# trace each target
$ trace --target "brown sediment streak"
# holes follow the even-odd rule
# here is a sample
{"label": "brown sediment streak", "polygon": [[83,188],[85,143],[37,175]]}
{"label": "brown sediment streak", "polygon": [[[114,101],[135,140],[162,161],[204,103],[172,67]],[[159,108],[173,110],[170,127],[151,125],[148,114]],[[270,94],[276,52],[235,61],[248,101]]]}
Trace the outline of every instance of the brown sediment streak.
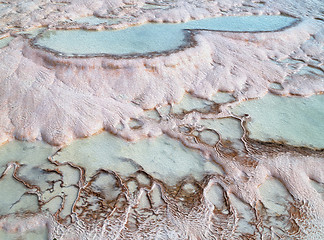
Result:
{"label": "brown sediment streak", "polygon": [[[115,56],[107,55],[71,57],[50,53],[37,48],[31,47],[27,40],[16,38],[0,55],[4,56],[9,51],[14,51],[16,57],[22,59],[2,70],[3,81],[10,77],[10,88],[19,88],[22,92],[14,101],[23,103],[14,105],[14,109],[9,108],[4,101],[3,106],[6,110],[8,116],[4,119],[4,130],[2,136],[2,142],[13,136],[19,139],[33,140],[41,139],[54,145],[63,145],[75,139],[92,135],[103,129],[116,133],[118,122],[138,119],[143,113],[143,109],[151,109],[157,106],[179,102],[184,92],[190,92],[201,98],[208,98],[219,91],[232,92],[237,100],[260,97],[266,93],[270,82],[283,82],[285,71],[284,67],[275,63],[264,55],[279,54],[288,55],[306,41],[310,33],[302,25],[309,26],[303,21],[295,27],[272,33],[235,33],[223,32],[195,31],[187,32],[188,41],[194,45],[169,52],[149,54],[142,57],[138,56]],[[45,114],[36,109],[49,108],[49,114]],[[317,93],[323,90],[321,86],[317,86],[312,93]],[[304,31],[296,41],[294,37],[296,32]],[[34,105],[28,104],[27,109],[18,107],[33,101]],[[258,45],[269,45],[271,40],[272,50]],[[14,96],[4,94],[4,98],[8,98],[9,103]],[[280,50],[282,44],[286,44],[288,49]],[[252,42],[247,42],[241,40],[255,38]],[[286,42],[286,38],[293,39],[291,44]],[[253,53],[256,57],[249,57],[248,53]],[[22,48],[22,56],[17,49]],[[219,107],[214,104],[215,112]],[[135,140],[130,135],[127,139]],[[126,94],[126,98],[118,97]],[[66,114],[71,117],[65,119]]]}
{"label": "brown sediment streak", "polygon": [[78,187],[82,188],[85,184],[85,169],[70,162],[60,163],[56,161],[53,161],[53,157],[60,153],[62,149],[61,147],[59,150],[55,152],[52,156],[48,157],[48,161],[52,164],[53,164],[57,166],[69,166],[78,170],[80,175],[80,178],[78,182]]}
{"label": "brown sediment streak", "polygon": [[[245,201],[243,197],[236,196],[241,200],[234,200],[232,196],[234,192],[233,184],[241,184],[239,178],[230,179],[234,177],[228,170],[226,176],[212,175],[205,176],[203,180],[198,181],[190,177],[182,180],[175,186],[168,186],[141,170],[126,179],[119,176],[116,172],[100,169],[90,179],[81,189],[82,198],[78,195],[73,206],[72,213],[76,215],[76,219],[65,226],[65,222],[68,216],[63,219],[60,218],[60,214],[63,210],[65,206],[66,195],[59,196],[55,196],[48,201],[56,197],[60,197],[63,201],[60,208],[54,215],[56,222],[52,223],[55,227],[58,224],[64,224],[66,230],[70,229],[76,237],[79,231],[73,232],[73,228],[82,223],[89,227],[88,231],[91,232],[91,229],[99,229],[107,227],[113,228],[119,226],[116,219],[122,219],[122,224],[117,232],[122,239],[127,238],[124,234],[135,237],[139,232],[130,233],[128,229],[133,223],[130,218],[134,216],[138,219],[135,225],[136,229],[141,229],[145,232],[165,224],[172,229],[175,223],[175,230],[184,235],[201,237],[207,234],[211,234],[215,236],[224,236],[232,238],[240,236],[255,236],[259,234],[264,237],[267,236],[267,229],[272,229],[271,225],[269,226],[268,218],[276,219],[276,216],[269,215],[262,202],[255,204],[250,203],[251,213],[254,217],[248,221],[250,226],[254,226],[254,232],[245,234],[238,231],[238,226],[239,222],[245,220],[241,211],[245,211],[234,204],[238,201]],[[300,230],[300,224],[309,220],[307,213],[307,207],[303,202],[293,201],[287,208],[288,229],[284,228],[282,231],[288,236],[299,236],[304,233]],[[102,174],[109,174],[115,179],[118,187],[122,191],[110,200],[106,200],[104,192],[93,188],[95,182]],[[220,208],[215,206],[210,202],[213,198],[207,196],[216,182],[221,187],[220,197],[225,204]],[[156,186],[160,189],[162,205],[156,206],[152,191]],[[86,196],[93,197],[100,207],[95,209],[95,211],[89,209],[93,206],[90,201],[82,205],[78,205],[79,202],[84,201]],[[137,182],[137,187],[135,191],[135,195],[131,195],[127,185],[129,181]],[[136,177],[139,174],[144,174],[149,180],[146,186],[139,183]],[[143,209],[139,207],[139,199],[146,195],[150,205],[145,205]],[[180,226],[188,226],[192,226],[195,230],[188,233],[184,233]],[[209,227],[202,232],[198,229],[200,225],[197,221],[201,221],[201,224],[207,224]],[[147,224],[149,217],[157,218],[158,222]],[[268,149],[270,151],[278,148],[272,146]],[[282,220],[278,219],[276,221],[281,221],[285,224],[285,219]],[[109,220],[108,226],[103,222]],[[60,165],[56,162],[52,162],[56,166]],[[189,193],[186,187],[189,183]],[[104,234],[114,234],[110,231]],[[229,162],[230,159],[223,159]]]}
{"label": "brown sediment streak", "polygon": [[17,162],[13,163],[10,163],[14,165],[14,170],[13,175],[12,175],[14,179],[21,183],[27,188],[32,189],[36,189],[38,193],[39,191],[40,193],[40,188],[38,186],[30,184],[26,181],[25,181],[18,177],[18,174],[17,176],[20,167],[21,167],[19,163]]}
{"label": "brown sediment streak", "polygon": [[266,142],[249,138],[248,139],[248,143],[250,147],[251,147],[260,154],[260,152],[256,149],[260,149],[270,155],[272,154],[270,153],[277,154],[271,149],[275,149],[281,152],[287,153],[291,152],[295,152],[302,155],[307,156],[313,156],[324,157],[324,149],[319,149],[301,146],[296,146],[290,145],[283,141],[279,142],[280,141],[276,141]]}
{"label": "brown sediment streak", "polygon": [[[324,207],[320,192],[313,188],[310,181],[324,183],[323,149],[314,149],[290,146],[283,142],[262,142],[251,139],[247,128],[248,116],[236,116],[230,113],[230,108],[242,101],[263,96],[268,90],[270,83],[285,83],[286,95],[300,94],[304,96],[310,94],[304,92],[290,92],[286,77],[288,70],[280,64],[280,59],[301,59],[308,65],[322,71],[307,58],[320,59],[320,54],[300,50],[302,45],[310,40],[310,35],[319,34],[321,26],[303,21],[291,28],[271,33],[235,33],[193,30],[187,32],[188,39],[194,45],[173,51],[142,56],[62,56],[31,46],[27,40],[18,37],[11,42],[9,46],[0,50],[0,58],[4,67],[0,69],[0,81],[3,87],[1,106],[1,143],[13,137],[30,140],[42,139],[52,144],[63,145],[75,138],[86,137],[104,129],[124,139],[135,140],[164,134],[181,142],[184,146],[204,155],[203,161],[219,164],[222,173],[205,171],[198,180],[192,175],[185,176],[171,186],[147,173],[143,167],[131,159],[124,159],[137,169],[127,177],[109,169],[98,169],[93,176],[88,176],[86,167],[79,166],[71,161],[62,163],[55,160],[61,149],[48,158],[47,165],[34,166],[46,175],[59,177],[44,179],[49,187],[42,190],[41,182],[34,183],[31,176],[19,176],[22,166],[18,161],[8,163],[0,179],[1,184],[10,168],[14,168],[12,177],[28,189],[35,190],[38,198],[39,209],[57,198],[62,200],[52,215],[42,210],[36,214],[20,213],[15,217],[26,217],[23,222],[11,223],[9,215],[0,217],[0,229],[17,232],[19,223],[23,229],[26,224],[35,222],[35,227],[49,222],[50,238],[65,239],[118,239],[280,239],[323,239]],[[174,114],[171,108],[167,114],[156,107],[179,102],[186,92],[207,100],[218,91],[231,92],[235,100],[229,103],[221,104],[212,103],[208,108],[201,108]],[[225,139],[219,130],[199,125],[202,119],[216,119],[229,118],[238,120],[242,134],[238,139]],[[201,138],[202,131],[214,132],[219,138],[215,144],[210,144]],[[143,116],[143,109],[155,109],[161,117],[156,121]],[[77,178],[64,183],[64,179],[72,170],[78,172]],[[311,4],[295,2],[291,8],[295,17],[302,8],[297,4]],[[285,3],[265,1],[265,6],[272,5],[284,10]],[[323,92],[324,86],[312,89],[311,94]],[[127,100],[118,99],[118,95],[126,93],[130,96]],[[233,142],[243,144],[242,149],[236,148]],[[124,126],[121,130],[117,129],[118,122]],[[63,170],[63,166],[69,167],[67,173]],[[181,3],[187,6],[194,3],[188,2]],[[134,128],[131,121],[137,122]],[[270,62],[278,57],[276,63]]]}
{"label": "brown sediment streak", "polygon": [[[78,190],[77,196],[73,203],[72,208],[72,213],[75,212],[76,204],[80,199],[82,189],[86,186],[85,173],[85,169],[70,162],[62,163],[56,162],[58,161],[53,161],[52,157],[53,158],[56,155],[62,150],[60,148],[57,152],[52,155],[53,156],[48,157],[48,161],[52,164],[56,165],[57,166],[69,166],[79,171],[79,180],[77,184],[72,185],[70,186],[74,186],[79,189]],[[60,219],[59,215],[60,213],[64,208],[65,194],[62,198],[62,196],[59,196],[63,201],[61,205],[61,208],[57,210],[54,216],[60,223],[62,223],[62,219]],[[56,196],[51,199],[58,197]],[[68,217],[67,215],[66,219]],[[63,185],[63,180],[62,183]],[[51,200],[47,201],[48,202]],[[43,205],[45,204],[44,202]]]}

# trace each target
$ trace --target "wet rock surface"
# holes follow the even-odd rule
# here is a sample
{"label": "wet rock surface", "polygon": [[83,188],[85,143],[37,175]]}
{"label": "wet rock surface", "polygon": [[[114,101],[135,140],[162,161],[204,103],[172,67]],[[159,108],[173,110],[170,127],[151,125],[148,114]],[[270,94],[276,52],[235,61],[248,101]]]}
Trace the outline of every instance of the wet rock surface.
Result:
{"label": "wet rock surface", "polygon": [[[323,75],[323,4],[319,1],[138,1],[41,1],[4,1],[0,3],[0,62],[0,140],[3,144],[0,148],[0,239],[241,239],[324,239],[323,210],[324,175],[322,135]],[[149,22],[162,23],[177,23],[217,16],[245,16],[252,15],[283,15],[296,18],[298,23],[274,32],[224,32],[192,30],[187,36],[190,44],[172,51],[128,56],[94,55],[70,56],[33,46],[34,41],[47,31],[80,29],[96,31],[120,29]]]}
{"label": "wet rock surface", "polygon": [[[14,213],[17,223],[21,217],[28,223],[40,218],[45,219],[48,237],[60,239],[109,239],[117,238],[124,239],[145,238],[150,239],[223,238],[241,239],[248,238],[256,239],[267,238],[271,239],[290,238],[304,239],[320,238],[323,231],[323,206],[322,187],[323,177],[321,172],[323,155],[322,151],[270,143],[264,143],[249,139],[244,118],[201,119],[196,125],[184,125],[165,132],[169,137],[156,137],[131,143],[105,132],[89,138],[78,140],[68,146],[61,148],[50,146],[44,143],[11,142],[1,147],[2,173],[0,183],[1,191],[6,194],[1,203],[3,227],[7,225]],[[162,115],[161,119],[152,121],[161,124],[165,121],[182,121],[197,111],[206,117],[212,115],[210,111],[201,113],[199,108],[182,114],[172,114],[172,106],[167,118]],[[2,228],[8,234],[24,234],[37,231],[44,225],[36,225],[32,228]],[[141,131],[140,127],[130,131]]]}

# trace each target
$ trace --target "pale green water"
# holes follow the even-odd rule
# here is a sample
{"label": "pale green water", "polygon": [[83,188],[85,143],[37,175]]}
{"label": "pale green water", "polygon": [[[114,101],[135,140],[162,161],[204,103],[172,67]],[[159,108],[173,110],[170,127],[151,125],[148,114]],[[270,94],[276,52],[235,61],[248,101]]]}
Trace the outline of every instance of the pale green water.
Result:
{"label": "pale green water", "polygon": [[[7,216],[16,224],[18,217],[12,214],[36,213],[40,212],[55,215],[60,208],[59,217],[64,218],[72,214],[72,208],[78,196],[80,174],[79,170],[68,165],[54,165],[47,158],[52,156],[52,160],[61,163],[70,162],[85,169],[85,181],[89,180],[101,169],[115,172],[122,178],[131,176],[141,169],[153,177],[158,179],[169,185],[177,184],[179,180],[191,176],[198,180],[202,179],[205,174],[210,173],[223,174],[222,169],[217,165],[204,159],[199,152],[187,148],[177,141],[165,136],[151,139],[147,139],[133,143],[125,141],[106,132],[84,139],[77,140],[57,153],[58,149],[41,142],[30,143],[30,142],[13,141],[0,147],[0,192],[0,216]],[[0,228],[0,239],[47,239],[47,228],[42,225],[29,230],[18,231],[12,231],[5,228]],[[116,180],[112,175],[102,174],[92,183],[93,187],[102,191],[113,200],[120,194],[120,190],[116,188]],[[136,179],[142,184],[148,184],[149,179],[143,174],[136,173]],[[14,178],[14,167],[20,165],[15,176],[33,186],[33,189],[29,189],[21,182]],[[40,208],[39,201],[45,203]],[[64,205],[62,209],[63,199],[64,195]],[[186,189],[190,192],[190,186]],[[34,221],[26,219],[25,221]]]}
{"label": "pale green water", "polygon": [[178,114],[179,114],[192,111],[195,110],[202,111],[207,110],[207,112],[210,108],[208,107],[213,103],[210,101],[194,97],[192,95],[188,94],[186,94],[178,104],[173,105],[172,110],[173,113]]}
{"label": "pale green water", "polygon": [[185,44],[185,34],[184,29],[196,29],[226,31],[237,31],[235,32],[246,31],[250,32],[257,31],[274,31],[290,25],[296,21],[294,18],[282,16],[246,16],[244,17],[221,17],[190,21],[186,23],[174,24],[154,24],[150,23],[119,30],[96,31],[76,30],[56,30],[46,32],[36,41],[35,45],[45,47],[69,55],[75,54],[79,55],[94,54],[110,54],[114,55],[133,54],[144,54],[152,52],[161,52],[176,49]]}
{"label": "pale green water", "polygon": [[229,93],[222,92],[218,92],[218,93],[212,96],[211,100],[215,102],[216,103],[220,104],[230,102],[235,100],[231,94]]}
{"label": "pale green water", "polygon": [[263,141],[269,141],[273,140],[286,142],[291,145],[312,147],[315,148],[324,148],[324,95],[315,95],[308,98],[292,97],[281,97],[269,94],[262,98],[244,102],[238,106],[232,111],[236,114],[249,114],[251,117],[251,121],[247,125],[251,138]]}
{"label": "pale green water", "polygon": [[102,134],[85,139],[77,140],[72,144],[64,149],[59,154],[55,156],[54,160],[60,162],[65,162],[70,161],[85,168],[87,177],[94,175],[99,168],[115,171],[122,176],[128,176],[136,171],[141,167],[150,175],[163,181],[168,184],[172,185],[183,178],[191,175],[199,180],[206,171],[219,172],[216,166],[213,167],[197,152],[187,148],[177,141],[165,136],[151,139],[145,139],[135,143],[127,142],[108,133],[104,132]]}
{"label": "pale green water", "polygon": [[21,233],[9,233],[5,231],[1,230],[0,231],[0,239],[3,240],[45,240],[49,239],[48,232],[46,228],[44,227],[42,228],[40,228],[34,231],[29,231]]}
{"label": "pale green water", "polygon": [[[79,139],[63,149],[54,156],[53,160],[59,163],[71,162],[85,169],[86,181],[95,175],[99,169],[110,170],[115,172],[122,177],[132,176],[140,168],[153,177],[171,185],[188,176],[193,176],[196,180],[201,180],[204,174],[223,173],[220,167],[208,161],[197,151],[187,148],[178,141],[165,136],[143,140],[133,143],[125,141],[106,132],[84,139]],[[309,98],[289,97],[281,97],[269,94],[263,98],[244,102],[232,110],[237,114],[249,114],[253,121],[247,125],[252,136],[256,136],[261,140],[267,140],[263,136],[285,138],[288,144],[317,147],[324,142],[322,137],[324,128],[322,121],[324,117],[324,95],[317,95]],[[57,148],[41,142],[30,143],[17,141],[13,141],[0,147],[0,174],[6,169],[7,164],[15,162],[22,165],[17,174],[18,177],[38,186],[41,190],[40,199],[49,202],[42,207],[43,211],[53,214],[60,208],[62,200],[56,196],[65,195],[65,206],[59,216],[65,217],[71,214],[72,205],[77,197],[78,191],[77,187],[80,175],[78,170],[67,165],[63,166],[55,166],[46,159],[56,152]],[[13,166],[0,181],[0,216],[12,213],[37,212],[38,208],[37,198],[36,194],[25,194],[29,190],[24,185],[13,178]],[[276,220],[278,215],[290,216],[286,210],[291,198],[284,186],[278,180],[270,178],[258,188],[262,203],[263,203],[269,216],[268,224],[282,228],[281,222]],[[220,119],[201,119],[198,124],[217,131],[224,140],[234,141],[241,138],[243,133],[238,120],[233,118],[224,118]],[[0,230],[0,239],[44,239],[48,238],[46,228],[42,227],[33,231],[29,231],[22,233],[12,233]],[[109,175],[101,175],[93,182],[94,186],[107,192],[107,196],[116,197],[121,191],[115,188],[115,180]],[[206,193],[207,199],[223,212],[228,211],[224,204],[223,191],[218,185],[214,185]],[[240,211],[241,218],[238,227],[251,232],[249,221],[249,208],[230,194],[230,200]],[[181,109],[186,109],[192,99],[194,108],[202,109],[206,108],[206,100],[196,98],[188,96],[182,105]],[[218,97],[213,97],[220,102],[227,102],[233,100],[229,94],[222,94]],[[217,136],[207,135],[203,137],[207,143],[214,144]],[[315,183],[317,192],[322,193],[322,186]],[[45,169],[61,171],[62,176],[54,172],[46,172]],[[191,191],[192,186],[190,184],[183,186],[187,191]],[[146,179],[144,175],[136,178],[145,183]],[[146,206],[145,201],[140,201],[139,206]],[[53,181],[57,182],[51,187]]]}
{"label": "pale green water", "polygon": [[28,36],[28,38],[33,38],[35,37],[40,33],[44,31],[45,31],[46,28],[44,27],[40,27],[42,28],[35,28],[30,30],[19,32],[19,34],[27,34]]}
{"label": "pale green water", "polygon": [[222,139],[227,140],[234,141],[235,139],[239,139],[243,136],[243,131],[239,120],[232,118],[221,118],[219,119],[202,119],[199,123],[205,127],[216,131],[221,135]]}
{"label": "pale green water", "polygon": [[[158,179],[169,185],[177,184],[179,180],[191,176],[200,181],[206,173],[215,173],[222,174],[222,169],[217,165],[206,160],[199,152],[187,148],[177,141],[165,136],[150,139],[146,139],[133,143],[125,141],[106,132],[84,139],[77,140],[57,153],[58,149],[42,142],[33,143],[18,141],[13,141],[0,147],[0,176],[4,175],[0,178],[0,216],[14,213],[37,212],[41,210],[54,214],[60,207],[63,200],[57,196],[65,195],[65,205],[59,216],[65,217],[71,213],[71,209],[78,193],[77,185],[80,178],[80,172],[68,165],[55,166],[47,158],[52,156],[52,160],[61,163],[70,162],[85,169],[85,177],[88,181],[96,174],[99,169],[116,172],[120,177],[128,177],[141,169],[153,177]],[[20,167],[16,174],[17,177],[30,185],[37,186],[39,190],[39,195],[26,193],[31,192],[35,193],[36,189],[30,190],[21,182],[14,178],[15,165]],[[37,203],[38,199],[47,203],[40,209]],[[57,173],[54,169],[58,170],[61,174]]]}
{"label": "pale green water", "polygon": [[0,49],[8,45],[9,43],[13,38],[14,37],[6,37],[1,39],[0,40]]}

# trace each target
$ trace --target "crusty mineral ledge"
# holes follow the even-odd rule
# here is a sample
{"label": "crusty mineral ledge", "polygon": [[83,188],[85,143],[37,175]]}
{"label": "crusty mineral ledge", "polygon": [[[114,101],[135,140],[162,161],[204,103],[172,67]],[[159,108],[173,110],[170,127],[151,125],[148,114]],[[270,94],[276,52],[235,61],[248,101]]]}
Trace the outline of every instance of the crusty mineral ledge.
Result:
{"label": "crusty mineral ledge", "polygon": [[[40,0],[36,1],[14,0],[5,0],[0,2],[0,17],[2,20],[0,23],[0,32],[15,31],[22,28],[27,28],[43,26],[55,26],[57,23],[79,18],[85,16],[92,16],[122,18],[132,22],[140,23],[148,21],[165,22],[179,22],[187,21],[191,19],[199,19],[216,16],[233,15],[268,14],[277,14],[282,13],[298,17],[307,17],[311,16],[323,20],[323,16],[324,6],[321,0],[303,1],[305,0],[287,0],[283,1],[277,0],[235,0],[231,1],[217,0],[159,0],[153,1],[135,0],[98,0],[94,1],[90,0]],[[166,7],[165,9],[147,9],[143,8],[145,2],[155,4],[159,4]]]}
{"label": "crusty mineral ledge", "polygon": [[[103,146],[109,145],[109,133],[104,136],[94,141],[95,137],[79,141],[78,146],[85,146],[87,155],[81,147],[70,146],[56,151],[54,147],[29,143],[18,143],[21,147],[15,148],[21,155],[12,162],[11,157],[2,155],[0,183],[3,198],[1,211],[0,224],[0,233],[14,234],[26,236],[28,232],[46,228],[49,232],[49,239],[209,239],[323,239],[324,231],[323,217],[324,213],[323,189],[324,173],[323,152],[319,152],[274,144],[261,144],[257,142],[248,142],[249,154],[237,155],[229,152],[223,144],[223,149],[216,152],[214,147],[192,142],[192,148],[206,151],[210,153],[208,172],[192,173],[194,167],[200,168],[201,164],[189,166],[177,157],[170,159],[183,164],[184,168],[171,168],[158,164],[154,167],[139,160],[148,153],[143,151],[140,158],[121,158],[128,151],[111,151],[112,158],[100,154],[96,157],[89,151],[92,147],[98,151],[108,152]],[[94,168],[100,158],[113,162],[117,159],[119,167],[105,164],[99,169]],[[164,155],[167,151],[159,149],[166,158],[180,155]],[[8,186],[14,186],[14,197]],[[219,163],[224,171],[217,170]],[[169,174],[157,174],[157,170]],[[98,147],[99,141],[105,143]],[[173,144],[171,149],[178,150]],[[148,159],[153,156],[149,154]]]}
{"label": "crusty mineral ledge", "polygon": [[[116,132],[116,127],[121,120],[125,121],[143,114],[143,109],[150,109],[156,106],[180,101],[185,92],[190,92],[200,97],[209,98],[218,91],[230,91],[238,99],[260,97],[268,91],[269,82],[283,83],[290,71],[287,65],[281,64],[280,60],[292,58],[300,59],[305,62],[316,61],[323,62],[323,49],[319,48],[323,42],[323,24],[315,20],[307,19],[297,25],[281,32],[265,33],[225,33],[209,31],[196,31],[194,37],[197,42],[196,46],[158,56],[126,59],[101,56],[80,58],[59,56],[44,50],[31,46],[30,41],[18,36],[8,46],[0,50],[0,86],[0,125],[1,143],[14,138],[32,141],[38,139],[56,145],[64,144],[75,138],[89,136],[103,129]],[[307,88],[307,95],[324,91],[324,82],[315,78],[312,82],[300,83],[298,92],[293,88],[294,94],[306,95],[303,89]],[[289,81],[283,92],[289,94]]]}

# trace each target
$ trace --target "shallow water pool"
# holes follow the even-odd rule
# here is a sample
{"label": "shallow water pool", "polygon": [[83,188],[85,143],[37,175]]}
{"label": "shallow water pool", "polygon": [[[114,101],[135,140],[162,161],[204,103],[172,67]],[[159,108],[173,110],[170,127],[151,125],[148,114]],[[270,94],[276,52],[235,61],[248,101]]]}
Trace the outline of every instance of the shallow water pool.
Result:
{"label": "shallow water pool", "polygon": [[291,25],[296,21],[296,19],[283,16],[245,16],[243,17],[221,17],[198,20],[177,24],[165,24],[167,23],[157,24],[150,23],[119,30],[93,31],[79,30],[54,30],[48,31],[41,35],[34,44],[41,47],[45,47],[54,51],[70,55],[105,54],[119,55],[146,54],[152,52],[162,52],[176,49],[186,44],[185,29],[197,29],[219,31],[229,31],[240,32],[245,31],[249,32],[264,31],[275,31]]}
{"label": "shallow water pool", "polygon": [[8,45],[9,43],[13,38],[14,37],[6,37],[1,39],[0,40],[0,49]]}
{"label": "shallow water pool", "polygon": [[315,148],[324,148],[324,121],[324,110],[323,106],[324,102],[324,95],[315,95],[308,98],[294,97],[282,97],[270,94],[269,94],[262,98],[244,102],[238,106],[232,111],[236,114],[250,114],[251,120],[247,125],[251,138],[263,141],[274,141],[285,142],[291,145],[299,146],[303,146]]}

